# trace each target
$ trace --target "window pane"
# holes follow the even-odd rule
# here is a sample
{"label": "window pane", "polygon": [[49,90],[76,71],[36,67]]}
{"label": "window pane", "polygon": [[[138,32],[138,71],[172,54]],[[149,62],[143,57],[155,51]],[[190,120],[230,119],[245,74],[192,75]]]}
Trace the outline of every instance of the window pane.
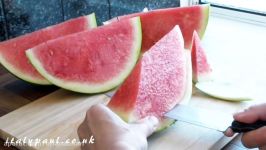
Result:
{"label": "window pane", "polygon": [[222,6],[236,8],[236,9],[240,9],[250,11],[266,14],[266,0],[201,0],[201,2],[208,3],[210,3]]}

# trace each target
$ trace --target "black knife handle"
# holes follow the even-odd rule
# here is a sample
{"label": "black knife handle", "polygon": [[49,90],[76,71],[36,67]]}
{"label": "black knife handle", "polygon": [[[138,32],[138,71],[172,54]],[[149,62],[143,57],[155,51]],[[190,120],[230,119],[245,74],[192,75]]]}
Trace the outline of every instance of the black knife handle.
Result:
{"label": "black knife handle", "polygon": [[264,126],[266,126],[266,121],[263,121],[259,120],[255,122],[250,124],[240,122],[236,121],[233,121],[230,128],[234,131],[232,132],[239,133],[246,132],[254,130]]}

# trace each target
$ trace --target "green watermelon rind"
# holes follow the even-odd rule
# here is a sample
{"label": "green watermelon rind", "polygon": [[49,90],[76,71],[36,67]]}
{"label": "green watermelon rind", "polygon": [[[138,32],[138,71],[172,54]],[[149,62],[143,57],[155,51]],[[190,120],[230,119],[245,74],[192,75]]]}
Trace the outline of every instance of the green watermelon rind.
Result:
{"label": "green watermelon rind", "polygon": [[62,88],[76,92],[83,93],[98,93],[107,91],[116,87],[123,82],[133,69],[139,57],[141,48],[142,38],[142,34],[140,18],[139,17],[135,17],[130,20],[132,24],[134,30],[134,36],[133,47],[131,51],[131,57],[128,61],[124,70],[117,76],[114,79],[104,83],[96,84],[88,84],[80,83],[73,81],[65,81],[54,77],[48,73],[46,71],[43,67],[41,63],[37,58],[34,53],[34,48],[30,49],[26,51],[26,54],[30,61],[33,65],[38,71],[39,73],[52,83]]}
{"label": "green watermelon rind", "polygon": [[[11,64],[7,61],[5,59],[1,53],[0,54],[0,65],[1,63],[3,67],[4,66],[5,69],[18,78],[33,84],[42,85],[52,85],[52,83],[45,79],[41,79],[33,77],[34,76],[27,75],[23,72],[16,68]],[[89,20],[89,22],[88,26],[91,28],[95,28],[97,27],[96,16],[95,18],[95,13],[93,13],[86,16],[87,20]],[[48,26],[47,28],[49,28]]]}
{"label": "green watermelon rind", "polygon": [[51,85],[51,83],[47,80],[40,79],[32,77],[33,76],[26,75],[18,69],[15,68],[12,64],[8,63],[2,55],[0,52],[0,62],[5,69],[18,78],[21,79],[30,83],[42,85]]}
{"label": "green watermelon rind", "polygon": [[168,128],[175,124],[176,122],[176,120],[168,118],[164,119],[161,123],[160,121],[160,126],[157,128],[155,132],[159,132],[163,131]]}
{"label": "green watermelon rind", "polygon": [[33,84],[42,85],[51,85],[51,84],[48,80],[44,79],[34,78],[33,76],[25,75],[25,73],[21,71],[20,70],[15,68],[12,64],[8,63],[2,55],[0,52],[0,65],[1,63],[3,67],[9,72],[18,78]]}
{"label": "green watermelon rind", "polygon": [[95,28],[97,27],[97,23],[95,13],[91,13],[91,14],[86,16],[87,20],[89,20],[89,25],[90,29]]}
{"label": "green watermelon rind", "polygon": [[202,9],[203,14],[201,23],[200,30],[199,29],[198,33],[200,37],[200,39],[202,39],[204,35],[208,24],[209,16],[210,8],[210,4],[204,4],[202,8],[203,10]]}

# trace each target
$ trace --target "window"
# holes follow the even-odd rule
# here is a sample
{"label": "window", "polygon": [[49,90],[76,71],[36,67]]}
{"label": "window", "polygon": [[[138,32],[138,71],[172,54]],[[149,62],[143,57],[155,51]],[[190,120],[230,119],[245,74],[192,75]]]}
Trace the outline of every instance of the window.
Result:
{"label": "window", "polygon": [[211,3],[212,5],[217,7],[230,9],[244,12],[251,13],[259,15],[266,16],[266,1],[264,0],[200,0],[200,3]]}
{"label": "window", "polygon": [[181,7],[182,6],[188,6],[200,3],[201,4],[210,3],[212,7],[211,10],[211,15],[220,17],[239,21],[248,23],[262,26],[266,27],[266,0],[180,0]]}
{"label": "window", "polygon": [[234,84],[244,88],[254,96],[255,101],[248,102],[245,104],[265,102],[266,92],[265,94],[266,86],[266,78],[265,80],[266,72],[266,50],[265,42],[266,28],[266,0],[180,0],[182,6],[188,6],[205,3],[211,3],[209,22],[202,42],[207,55],[213,68],[214,79],[222,82]]}

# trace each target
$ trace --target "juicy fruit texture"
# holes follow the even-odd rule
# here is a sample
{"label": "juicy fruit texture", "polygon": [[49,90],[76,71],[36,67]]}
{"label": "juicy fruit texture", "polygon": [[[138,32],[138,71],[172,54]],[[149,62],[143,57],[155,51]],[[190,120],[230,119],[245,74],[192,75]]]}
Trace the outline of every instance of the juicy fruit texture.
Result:
{"label": "juicy fruit texture", "polygon": [[196,82],[210,81],[211,79],[211,74],[212,70],[208,62],[207,57],[203,48],[201,44],[201,43],[200,39],[196,31],[194,31],[193,36],[193,41],[191,53],[192,61],[193,77],[193,81]]}
{"label": "juicy fruit texture", "polygon": [[135,121],[146,116],[152,115],[160,118],[161,122],[159,130],[173,123],[173,120],[166,119],[163,117],[165,113],[172,109],[175,105],[181,101],[185,95],[187,83],[186,57],[185,54],[183,38],[180,30],[178,26],[177,26],[155,44],[151,49],[144,53],[142,58],[138,62],[133,71],[121,86],[112,98],[108,105],[116,113],[127,122]]}
{"label": "juicy fruit texture", "polygon": [[26,81],[37,84],[49,84],[51,83],[41,76],[37,71],[30,63],[26,56],[25,51],[28,49],[47,41],[53,39],[70,34],[78,32],[97,27],[95,18],[95,14],[90,14],[90,15],[77,18],[55,25],[33,32],[13,39],[6,41],[0,43],[0,61],[3,66],[13,74],[18,77]]}
{"label": "juicy fruit texture", "polygon": [[186,90],[181,102],[179,103],[182,104],[187,105],[191,99],[192,93],[192,85],[193,87],[192,78],[192,68],[191,55],[191,51],[186,49],[185,48],[186,60],[186,73],[187,71],[186,76],[187,74],[186,79]]}
{"label": "juicy fruit texture", "polygon": [[136,16],[140,16],[142,25],[143,36],[142,51],[144,52],[152,46],[166,34],[176,25],[179,25],[183,35],[185,43],[185,48],[190,49],[191,47],[191,38],[195,29],[200,35],[202,38],[207,26],[209,14],[209,5],[195,5],[195,6],[175,8],[161,9],[145,12],[138,13],[117,17],[108,22],[113,22],[117,20],[122,20],[130,18]]}
{"label": "juicy fruit texture", "polygon": [[104,26],[88,31],[81,32],[46,42],[35,47],[27,51],[26,53],[31,62],[42,75],[52,83],[60,87],[70,90],[82,93],[96,93],[109,90],[121,84],[132,70],[136,63],[140,53],[142,36],[141,35],[141,25],[139,16],[131,19]]}

